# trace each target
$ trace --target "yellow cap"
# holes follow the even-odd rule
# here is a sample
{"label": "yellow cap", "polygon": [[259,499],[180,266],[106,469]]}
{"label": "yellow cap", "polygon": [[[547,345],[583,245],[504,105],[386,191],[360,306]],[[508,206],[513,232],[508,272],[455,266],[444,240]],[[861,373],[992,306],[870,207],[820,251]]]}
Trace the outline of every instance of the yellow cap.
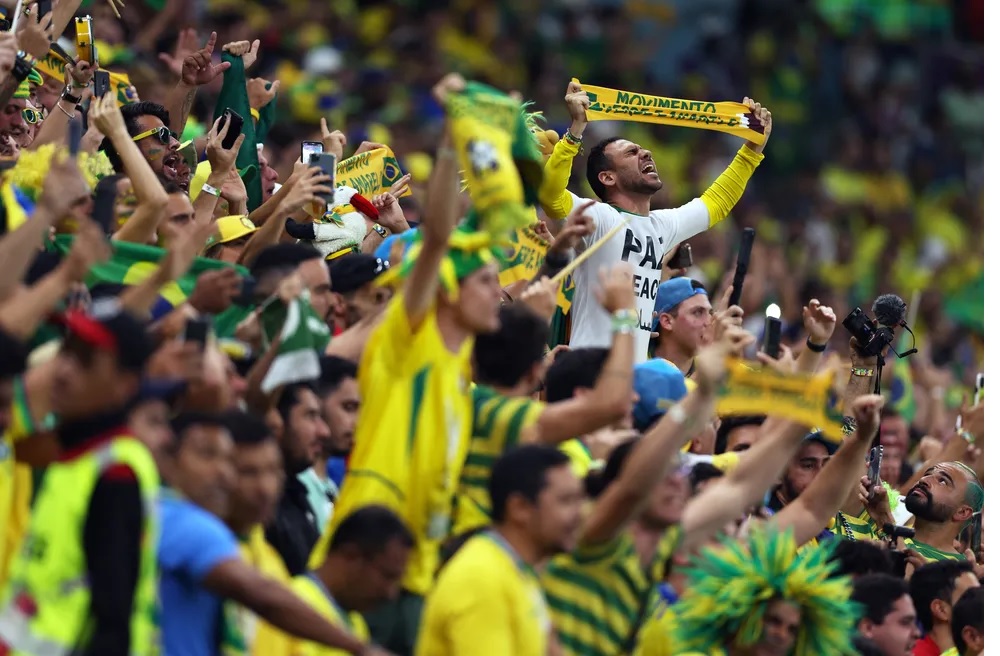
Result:
{"label": "yellow cap", "polygon": [[219,218],[215,223],[215,232],[209,238],[206,243],[206,248],[219,244],[223,244],[243,237],[254,233],[258,229],[248,217],[241,215],[233,215]]}

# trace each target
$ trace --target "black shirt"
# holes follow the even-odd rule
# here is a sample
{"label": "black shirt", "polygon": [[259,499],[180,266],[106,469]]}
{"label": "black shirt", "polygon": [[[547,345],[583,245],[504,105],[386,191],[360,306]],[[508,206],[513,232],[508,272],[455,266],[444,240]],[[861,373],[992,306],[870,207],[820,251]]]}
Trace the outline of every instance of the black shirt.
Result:
{"label": "black shirt", "polygon": [[269,542],[281,556],[290,575],[297,576],[304,573],[312,550],[320,536],[316,518],[309,502],[307,489],[295,474],[287,474],[285,489],[278,506],[275,518],[266,529],[266,537]]}

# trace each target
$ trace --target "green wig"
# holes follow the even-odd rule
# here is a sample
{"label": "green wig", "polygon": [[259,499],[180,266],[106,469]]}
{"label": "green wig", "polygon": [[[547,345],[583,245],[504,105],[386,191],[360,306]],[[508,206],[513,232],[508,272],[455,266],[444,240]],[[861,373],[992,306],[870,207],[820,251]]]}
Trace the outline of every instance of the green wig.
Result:
{"label": "green wig", "polygon": [[689,578],[688,588],[675,608],[677,620],[671,642],[678,654],[690,651],[709,653],[731,641],[740,646],[752,646],[763,638],[765,611],[770,600],[783,600],[798,606],[803,615],[793,654],[797,656],[837,656],[856,653],[850,641],[860,612],[850,598],[852,589],[850,578],[832,576],[836,564],[828,562],[836,541],[826,540],[813,547],[798,550],[792,531],[778,532],[772,527],[761,525],[751,530],[745,544],[727,537],[718,548],[710,547],[694,558],[685,572]]}

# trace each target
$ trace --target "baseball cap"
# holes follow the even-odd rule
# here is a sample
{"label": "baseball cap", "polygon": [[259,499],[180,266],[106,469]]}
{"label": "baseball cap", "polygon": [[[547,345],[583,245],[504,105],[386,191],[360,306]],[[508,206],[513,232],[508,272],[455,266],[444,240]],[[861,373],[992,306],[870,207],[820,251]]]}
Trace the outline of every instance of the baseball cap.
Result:
{"label": "baseball cap", "polygon": [[829,455],[833,455],[838,449],[838,444],[826,439],[820,431],[815,430],[807,434],[803,439],[803,444],[807,442],[813,442],[818,443],[825,447]]}
{"label": "baseball cap", "polygon": [[187,381],[182,379],[143,379],[140,384],[140,388],[137,397],[137,402],[155,401],[162,401],[168,404],[172,404],[187,390]]}
{"label": "baseball cap", "polygon": [[136,317],[123,309],[117,298],[102,298],[94,301],[88,313],[77,311],[70,311],[54,317],[54,322],[65,327],[68,334],[77,338],[94,349],[114,353],[123,368],[132,371],[141,371],[153,350],[152,344],[147,335],[145,325]]}
{"label": "baseball cap", "polygon": [[698,283],[690,278],[684,277],[677,277],[660,284],[654,304],[654,318],[662,313],[671,311],[684,301],[698,294],[707,295],[707,290]]}
{"label": "baseball cap", "polygon": [[206,248],[236,240],[256,232],[258,229],[247,216],[239,215],[232,215],[219,218],[215,223],[215,231],[208,239],[206,243]]}
{"label": "baseball cap", "polygon": [[641,432],[648,428],[665,413],[672,405],[685,397],[688,390],[684,375],[675,365],[661,358],[657,358],[636,365],[634,369],[634,390],[639,397],[633,408],[634,427]]}
{"label": "baseball cap", "polygon": [[365,285],[375,280],[378,276],[389,268],[389,261],[371,254],[349,253],[327,262],[329,272],[331,280],[331,291],[335,293],[350,293],[356,291]]}

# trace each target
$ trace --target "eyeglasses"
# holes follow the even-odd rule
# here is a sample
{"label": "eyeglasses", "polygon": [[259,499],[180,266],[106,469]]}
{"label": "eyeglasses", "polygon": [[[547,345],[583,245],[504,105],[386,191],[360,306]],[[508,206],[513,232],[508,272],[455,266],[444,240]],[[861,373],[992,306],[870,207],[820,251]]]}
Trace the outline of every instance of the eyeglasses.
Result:
{"label": "eyeglasses", "polygon": [[28,124],[33,125],[42,121],[45,117],[44,111],[31,108],[26,108],[21,111],[23,120]]}
{"label": "eyeglasses", "polygon": [[155,135],[162,144],[167,145],[171,144],[171,139],[178,139],[177,134],[165,126],[161,126],[141,133],[132,138],[133,142],[138,142],[148,137]]}

